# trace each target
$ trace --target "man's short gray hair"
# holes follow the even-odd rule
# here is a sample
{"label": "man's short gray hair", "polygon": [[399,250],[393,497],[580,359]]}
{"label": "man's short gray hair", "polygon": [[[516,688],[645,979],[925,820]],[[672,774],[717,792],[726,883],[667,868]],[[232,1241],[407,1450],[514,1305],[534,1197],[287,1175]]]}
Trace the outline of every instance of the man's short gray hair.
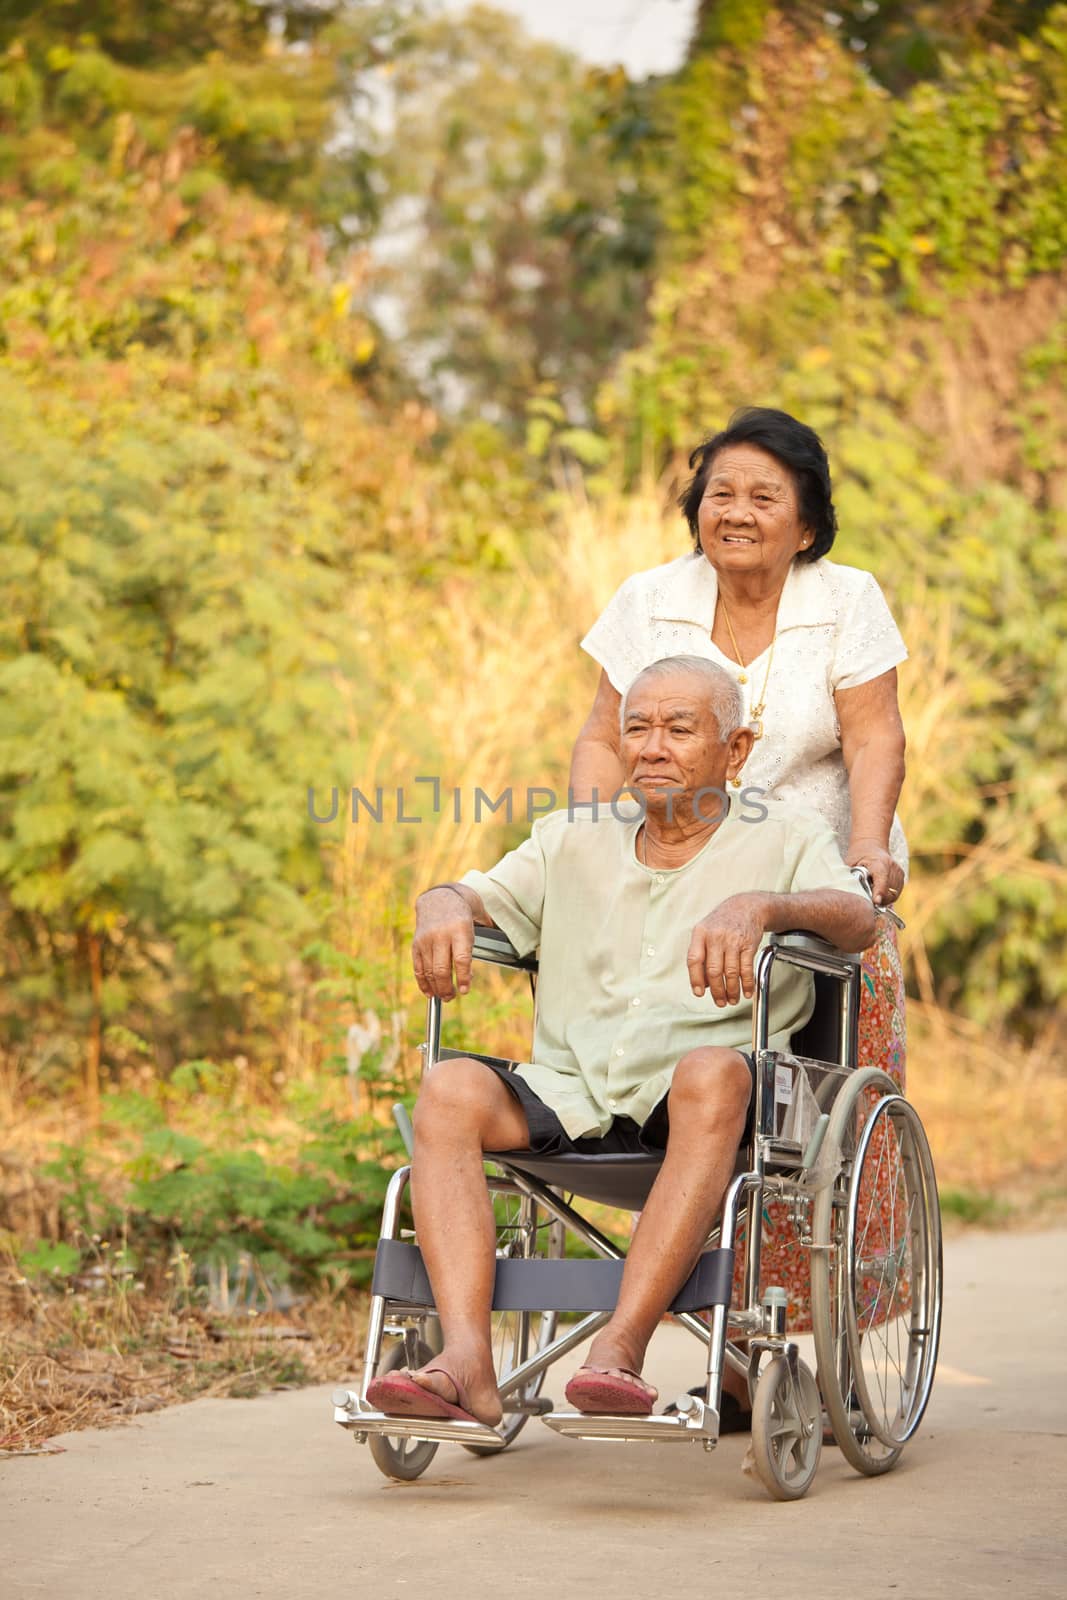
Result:
{"label": "man's short gray hair", "polygon": [[628,700],[635,685],[647,679],[687,673],[703,678],[712,690],[712,704],[719,730],[721,742],[725,743],[729,736],[744,723],[744,706],[740,687],[726,670],[706,658],[693,655],[673,655],[654,662],[637,674],[623,695],[620,708],[620,730],[624,727]]}

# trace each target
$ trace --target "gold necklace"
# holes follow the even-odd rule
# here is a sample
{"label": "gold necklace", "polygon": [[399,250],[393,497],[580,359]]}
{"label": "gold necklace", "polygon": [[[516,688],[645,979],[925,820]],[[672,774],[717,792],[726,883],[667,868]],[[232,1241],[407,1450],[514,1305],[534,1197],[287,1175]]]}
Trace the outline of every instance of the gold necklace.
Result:
{"label": "gold necklace", "polygon": [[[756,741],[763,736],[762,716],[765,709],[767,689],[773,663],[777,634],[777,627],[770,646],[767,666],[759,702],[751,707],[750,722]],[[746,684],[748,680],[745,663],[742,657],[722,593],[718,597],[723,613],[730,639],[736,658],[742,669],[738,679],[740,684]],[[735,786],[739,786],[739,780],[735,780]]]}

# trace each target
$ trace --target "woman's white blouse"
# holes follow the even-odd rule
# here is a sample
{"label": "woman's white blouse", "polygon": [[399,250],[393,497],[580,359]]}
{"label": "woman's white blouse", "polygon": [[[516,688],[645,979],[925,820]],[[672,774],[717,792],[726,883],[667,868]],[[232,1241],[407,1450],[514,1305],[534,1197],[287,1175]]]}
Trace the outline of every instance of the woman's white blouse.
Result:
{"label": "woman's white blouse", "polygon": [[[851,832],[848,776],[842,756],[834,693],[875,679],[907,658],[907,650],[876,579],[865,571],[821,559],[813,563],[793,562],[779,601],[776,642],[766,690],[762,738],[757,741],[742,774],[745,783],[812,807],[832,825],[843,851]],[[655,661],[675,654],[692,654],[715,661],[737,678],[741,669],[710,640],[717,600],[716,571],[699,551],[626,579],[583,640],[582,647],[602,666],[621,695],[638,672]],[[745,667],[746,683],[741,686],[747,712],[761,697],[770,652],[766,651]],[[895,817],[888,846],[895,859],[907,870],[907,846],[899,820]]]}

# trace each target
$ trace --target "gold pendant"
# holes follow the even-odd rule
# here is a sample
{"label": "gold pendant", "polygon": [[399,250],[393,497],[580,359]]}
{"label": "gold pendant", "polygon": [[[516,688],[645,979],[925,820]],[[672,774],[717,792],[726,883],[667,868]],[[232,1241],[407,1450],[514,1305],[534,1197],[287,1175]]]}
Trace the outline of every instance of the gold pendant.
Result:
{"label": "gold pendant", "polygon": [[763,734],[763,725],[762,718],[756,718],[750,724],[753,734],[754,740],[758,740],[762,738]]}

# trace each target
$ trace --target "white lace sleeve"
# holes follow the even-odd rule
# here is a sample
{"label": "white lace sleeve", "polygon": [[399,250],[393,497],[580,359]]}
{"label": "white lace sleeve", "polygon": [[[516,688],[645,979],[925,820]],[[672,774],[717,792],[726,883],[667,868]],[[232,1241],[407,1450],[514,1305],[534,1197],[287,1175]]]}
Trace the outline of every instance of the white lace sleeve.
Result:
{"label": "white lace sleeve", "polygon": [[620,694],[624,693],[632,680],[652,659],[648,607],[643,574],[638,574],[623,583],[581,642],[581,647],[601,665]]}
{"label": "white lace sleeve", "polygon": [[878,583],[872,575],[864,574],[864,580],[851,606],[839,616],[831,676],[832,688],[836,690],[857,687],[883,674],[907,658],[907,649]]}

